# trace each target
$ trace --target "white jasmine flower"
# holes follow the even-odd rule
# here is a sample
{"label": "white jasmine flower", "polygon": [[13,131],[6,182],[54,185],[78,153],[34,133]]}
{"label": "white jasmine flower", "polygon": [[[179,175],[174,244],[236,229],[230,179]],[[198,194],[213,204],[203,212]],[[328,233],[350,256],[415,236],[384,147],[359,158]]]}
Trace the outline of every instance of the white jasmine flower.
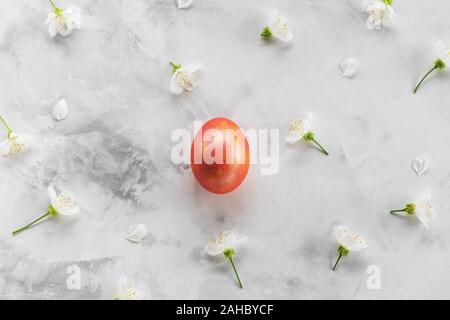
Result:
{"label": "white jasmine flower", "polygon": [[348,57],[342,61],[339,67],[340,67],[342,77],[351,78],[355,76],[358,70],[360,65],[358,61],[354,58],[352,57]]}
{"label": "white jasmine flower", "polygon": [[224,254],[227,259],[228,259],[232,266],[238,281],[240,288],[242,288],[242,284],[234,263],[233,258],[235,254],[235,247],[240,243],[248,239],[246,238],[248,237],[238,238],[233,232],[227,231],[221,233],[212,241],[208,241],[204,249],[209,255],[215,256],[220,254]]}
{"label": "white jasmine flower", "polygon": [[369,15],[366,24],[368,28],[372,30],[375,29],[382,29],[388,27],[392,24],[393,17],[394,15],[394,11],[392,7],[392,0],[376,0],[366,7],[366,11]]}
{"label": "white jasmine flower", "polygon": [[54,187],[50,185],[48,188],[48,194],[50,199],[51,205],[57,214],[66,215],[66,216],[78,214],[79,210],[78,207],[73,200],[71,196],[67,194],[63,191],[58,193],[57,192]]}
{"label": "white jasmine flower", "polygon": [[25,136],[16,133],[11,131],[8,138],[2,142],[0,144],[0,153],[2,157],[6,158],[22,153],[26,151],[28,147],[28,142]]}
{"label": "white jasmine flower", "polygon": [[361,250],[367,247],[367,245],[365,241],[361,235],[352,232],[349,228],[345,226],[340,225],[335,227],[335,236],[339,244],[338,253],[339,255],[332,269],[333,271],[336,269],[337,265],[342,257],[347,256],[350,251],[356,252]]}
{"label": "white jasmine flower", "polygon": [[48,28],[49,33],[53,38],[58,33],[63,36],[67,36],[74,30],[79,30],[81,27],[81,10],[78,6],[74,5],[69,6],[67,9],[62,9],[56,6],[53,0],[49,0],[52,5],[55,12],[49,13],[48,17],[45,23],[49,25]]}
{"label": "white jasmine flower", "polygon": [[198,85],[198,80],[195,74],[197,71],[201,69],[201,65],[197,64],[188,65],[184,66],[171,62],[173,69],[173,74],[170,81],[170,91],[175,94],[180,94],[184,91],[191,91],[195,89]]}
{"label": "white jasmine flower", "polygon": [[191,7],[192,3],[193,5],[194,0],[177,0],[178,7],[179,9],[183,9]]}
{"label": "white jasmine flower", "polygon": [[435,44],[435,49],[437,57],[432,68],[424,75],[416,86],[413,92],[415,94],[422,83],[433,71],[438,70],[443,70],[450,62],[450,48],[447,46],[441,41],[437,41]]}
{"label": "white jasmine flower", "polygon": [[29,228],[38,222],[47,217],[54,217],[59,214],[67,216],[74,215],[78,213],[79,211],[78,207],[75,203],[71,196],[64,192],[57,192],[54,187],[50,185],[47,190],[51,205],[50,204],[46,213],[25,226],[21,228],[14,230],[11,234],[15,235]]}
{"label": "white jasmine flower", "polygon": [[288,144],[293,144],[301,140],[304,140],[308,142],[312,142],[317,145],[317,146],[324,154],[328,155],[328,153],[320,144],[315,138],[315,134],[311,130],[312,118],[312,114],[310,111],[306,117],[300,117],[292,122],[289,126],[288,130],[288,134],[285,140]]}
{"label": "white jasmine flower", "polygon": [[5,127],[8,131],[7,135],[7,139],[0,143],[0,155],[4,157],[4,158],[8,158],[9,156],[18,154],[22,153],[27,150],[27,147],[29,143],[28,139],[24,135],[16,134],[8,125],[4,119],[0,115],[0,121]]}
{"label": "white jasmine flower", "polygon": [[115,298],[115,300],[143,300],[144,298],[143,293],[135,288],[129,281],[124,278],[121,278],[119,282],[119,287],[118,294]]}
{"label": "white jasmine flower", "polygon": [[428,170],[431,163],[431,158],[429,155],[425,154],[419,154],[414,157],[414,158],[412,162],[412,167],[418,176],[420,176],[426,172]]}
{"label": "white jasmine flower", "polygon": [[433,207],[431,202],[432,194],[430,190],[426,190],[415,202],[406,204],[405,207],[406,208],[394,210],[389,211],[393,214],[397,214],[403,212],[408,216],[415,215],[420,222],[428,229],[432,220],[437,214]]}
{"label": "white jasmine flower", "polygon": [[145,225],[143,224],[136,224],[130,226],[127,231],[127,235],[126,238],[130,241],[136,243],[137,243],[144,239],[147,235],[147,229]]}
{"label": "white jasmine flower", "polygon": [[62,99],[59,101],[53,106],[52,110],[52,114],[54,118],[54,119],[58,121],[63,120],[67,117],[68,111],[68,106],[65,100],[66,99]]}
{"label": "white jasmine flower", "polygon": [[288,42],[293,39],[293,35],[289,27],[289,22],[287,18],[279,14],[278,10],[273,10],[269,16],[269,25],[264,28],[261,33],[261,37],[265,38],[265,39],[269,38],[273,36],[283,41]]}

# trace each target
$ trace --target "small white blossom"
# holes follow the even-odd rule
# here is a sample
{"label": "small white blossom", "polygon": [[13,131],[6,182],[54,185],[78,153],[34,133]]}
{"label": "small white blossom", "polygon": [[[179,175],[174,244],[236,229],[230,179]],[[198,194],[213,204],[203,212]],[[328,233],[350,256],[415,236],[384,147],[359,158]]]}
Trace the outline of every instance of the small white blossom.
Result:
{"label": "small white blossom", "polygon": [[119,279],[119,285],[117,297],[116,295],[115,300],[142,300],[144,299],[144,295],[141,291],[136,289],[134,285],[131,282],[124,278]]}
{"label": "small white blossom", "polygon": [[207,253],[214,256],[216,255],[223,254],[226,249],[233,249],[239,244],[247,240],[247,237],[238,238],[235,233],[230,231],[226,231],[221,233],[212,241],[208,241],[204,249]]}
{"label": "small white blossom", "polygon": [[363,237],[360,235],[351,231],[347,226],[339,225],[335,227],[334,231],[336,239],[339,244],[337,251],[338,253],[338,257],[332,269],[334,272],[341,258],[347,256],[351,251],[356,252],[367,248],[367,245]]}
{"label": "small white blossom", "polygon": [[314,143],[320,150],[322,152],[326,155],[328,155],[328,153],[322,145],[317,141],[315,137],[315,133],[311,131],[312,119],[312,114],[310,111],[306,117],[300,117],[290,123],[285,141],[290,144],[293,144],[301,140]]}
{"label": "small white blossom", "polygon": [[269,18],[269,24],[262,30],[261,35],[264,39],[273,36],[285,42],[290,42],[293,38],[293,34],[290,29],[288,19],[284,16],[280,15],[280,13],[275,9],[270,13]]}
{"label": "small white blossom", "polygon": [[417,200],[412,203],[407,203],[403,209],[390,210],[392,211],[389,211],[393,214],[403,213],[409,216],[415,215],[420,222],[427,228],[429,229],[430,223],[437,214],[432,205],[431,198],[432,200],[432,195],[431,191],[427,189],[422,194]]}
{"label": "small white blossom", "polygon": [[197,64],[188,65],[184,66],[178,65],[172,63],[173,69],[174,69],[173,74],[170,81],[170,91],[175,94],[180,94],[184,91],[191,91],[195,89],[198,85],[198,80],[196,74],[197,71],[201,69],[201,65]]}
{"label": "small white blossom", "polygon": [[0,153],[2,157],[7,158],[11,156],[17,155],[24,152],[28,149],[29,140],[26,136],[22,135],[16,133],[11,131],[8,138],[2,142],[0,144]]}
{"label": "small white blossom", "polygon": [[335,236],[336,238],[338,243],[343,247],[349,251],[359,251],[367,247],[367,245],[365,241],[362,236],[356,233],[353,233],[349,228],[345,226],[340,225],[335,227]]}
{"label": "small white blossom", "polygon": [[73,30],[79,30],[81,27],[81,9],[75,5],[71,5],[66,9],[62,9],[55,7],[55,11],[49,14],[45,23],[48,24],[48,31],[51,36],[54,37],[59,33],[60,35],[65,36],[69,35]]}
{"label": "small white blossom", "polygon": [[366,7],[366,11],[369,16],[366,24],[368,29],[372,30],[375,29],[382,29],[391,25],[393,20],[394,15],[394,11],[391,5],[392,1],[390,0],[386,0],[382,1],[376,0]]}
{"label": "small white blossom", "polygon": [[66,216],[78,214],[79,210],[78,207],[70,195],[69,195],[64,192],[60,192],[58,193],[54,187],[50,185],[48,188],[48,194],[51,204],[51,205],[57,214],[66,215]]}
{"label": "small white blossom", "polygon": [[312,126],[312,113],[310,112],[309,111],[306,117],[300,117],[290,123],[288,130],[288,133],[286,138],[286,142],[290,144],[293,144],[301,140],[302,140],[306,133],[310,131]]}

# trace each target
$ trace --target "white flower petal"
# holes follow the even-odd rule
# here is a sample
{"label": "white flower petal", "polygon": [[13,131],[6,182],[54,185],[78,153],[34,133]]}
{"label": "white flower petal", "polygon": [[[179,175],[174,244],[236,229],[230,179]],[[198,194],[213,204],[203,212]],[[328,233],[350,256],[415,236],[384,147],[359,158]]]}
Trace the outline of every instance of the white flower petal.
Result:
{"label": "white flower petal", "polygon": [[431,201],[432,195],[431,191],[428,188],[419,198],[415,203],[415,210],[414,212],[418,220],[427,228],[429,228],[430,223],[433,219],[437,213],[436,212],[433,208]]}
{"label": "white flower petal", "polygon": [[180,94],[183,92],[183,88],[179,85],[177,78],[177,76],[176,71],[172,76],[170,80],[170,92],[172,92],[174,94]]}
{"label": "white flower petal", "polygon": [[144,299],[144,296],[142,292],[136,289],[135,288],[134,283],[133,283],[125,278],[120,278],[119,283],[119,290],[117,297],[114,299],[119,300],[140,300]]}
{"label": "white flower petal", "polygon": [[272,33],[273,36],[283,41],[288,42],[292,40],[293,39],[293,35],[289,27],[289,22],[287,18],[279,14],[278,10],[273,10],[269,16],[269,28]]}
{"label": "white flower petal", "polygon": [[58,203],[58,198],[57,193],[55,189],[52,185],[49,185],[47,189],[47,190],[51,205],[54,207],[56,207]]}
{"label": "white flower petal", "polygon": [[341,75],[344,77],[351,78],[355,76],[358,70],[360,65],[358,61],[355,58],[351,57],[347,57],[342,61],[340,65]]}
{"label": "white flower petal", "polygon": [[303,139],[303,135],[301,133],[297,132],[291,132],[293,133],[288,133],[286,137],[285,141],[290,144],[293,144]]}
{"label": "white flower petal", "polygon": [[393,8],[389,5],[388,5],[381,1],[376,1],[367,6],[366,11],[369,16],[368,17],[366,24],[369,29],[382,29],[391,25],[393,20],[394,12]]}
{"label": "white flower petal", "polygon": [[79,30],[81,27],[81,8],[75,5],[72,5],[63,11],[67,19],[71,29],[75,29]]}
{"label": "white flower petal", "polygon": [[337,240],[339,244],[345,248],[350,251],[359,251],[367,247],[367,245],[363,237],[358,234],[353,233],[348,227],[340,225],[339,225],[335,227],[335,235]]}
{"label": "white flower petal", "polygon": [[222,254],[224,250],[223,246],[216,244],[216,242],[214,241],[208,241],[204,249],[208,254],[213,256],[217,255]]}
{"label": "white flower petal", "polygon": [[57,121],[63,120],[67,117],[68,111],[68,107],[66,102],[65,99],[62,99],[56,103],[53,107],[52,112],[52,114],[55,120],[59,120]]}
{"label": "white flower petal", "polygon": [[56,22],[55,17],[56,19],[56,15],[53,13],[49,13],[49,14],[45,23],[49,25],[48,27],[48,31],[51,37],[55,37],[57,33]]}
{"label": "white flower petal", "polygon": [[145,225],[143,224],[136,224],[130,226],[127,231],[127,235],[126,238],[130,241],[136,243],[137,243],[143,240],[147,235],[147,229]]}
{"label": "white flower petal", "polygon": [[9,139],[5,139],[7,140],[2,141],[0,145],[0,154],[5,158],[6,158],[10,155],[11,151],[10,143]]}
{"label": "white flower petal", "polygon": [[431,158],[429,155],[425,154],[417,154],[412,161],[412,167],[418,176],[420,176],[425,173],[429,169],[431,162]]}
{"label": "white flower petal", "polygon": [[177,0],[178,7],[179,9],[183,9],[191,7],[192,3],[193,5],[194,0]]}
{"label": "white flower petal", "polygon": [[238,238],[234,232],[228,231],[224,231],[217,236],[214,241],[208,241],[204,249],[207,253],[213,256],[218,255],[223,253],[225,249],[232,248],[236,247],[240,243],[247,240],[247,237]]}
{"label": "white flower petal", "polygon": [[444,61],[444,63],[449,64],[450,62],[450,48],[442,41],[440,40],[435,43],[435,47],[437,58],[438,58]]}

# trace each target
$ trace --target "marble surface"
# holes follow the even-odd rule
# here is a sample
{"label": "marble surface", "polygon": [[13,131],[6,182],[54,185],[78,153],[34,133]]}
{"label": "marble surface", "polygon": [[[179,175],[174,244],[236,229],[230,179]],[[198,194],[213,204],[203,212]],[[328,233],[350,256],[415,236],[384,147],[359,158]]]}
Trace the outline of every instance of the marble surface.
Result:
{"label": "marble surface", "polygon": [[[450,298],[450,219],[448,214],[450,194],[450,125],[450,72],[446,70],[430,78],[415,97],[411,92],[415,82],[434,63],[433,44],[436,40],[450,41],[450,1],[394,1],[395,23],[391,30],[368,31],[359,1],[299,0],[270,1],[196,0],[191,9],[179,10],[173,0],[94,1],[80,0],[59,0],[62,8],[75,3],[83,9],[82,28],[65,38],[50,38],[44,22],[51,8],[46,1],[20,0],[0,4],[0,113],[14,130],[32,135],[35,141],[27,154],[0,162],[0,192],[2,196],[0,232],[0,299],[111,299],[116,297],[120,279],[125,278],[151,299],[385,299]],[[172,147],[171,134],[176,128],[192,128],[194,120],[205,120],[218,116],[230,117],[245,129],[280,129],[279,173],[262,177],[257,164],[252,166],[244,184],[234,192],[223,196],[208,194],[195,182],[188,167],[173,165],[170,156]],[[69,185],[82,209],[78,216],[46,221],[13,238],[9,232],[45,212],[48,205],[46,186],[55,181]],[[238,289],[230,266],[223,257],[209,258],[203,251],[204,243],[220,231],[232,229],[250,238],[237,249],[236,261],[245,289]],[[310,146],[287,146],[283,141],[289,122],[302,112],[311,110],[315,115],[315,132],[331,154],[328,158]],[[426,187],[432,189],[439,214],[429,231],[414,219],[395,218],[387,212],[415,199]],[[368,249],[345,258],[336,273],[329,270],[338,249],[332,233],[336,224],[347,224],[367,237]],[[201,62],[203,66],[199,88],[189,94],[174,96],[169,92],[170,60],[182,63]],[[267,13],[275,6],[289,18],[295,38],[291,44],[261,40],[258,33],[265,26]],[[433,161],[429,171],[419,178],[411,168],[412,158],[419,153],[428,153]],[[356,78],[341,78],[339,64],[350,55],[362,63]],[[149,234],[141,243],[133,244],[125,239],[128,226],[138,223],[146,224]],[[369,290],[366,284],[369,265],[378,265],[381,271],[381,290]],[[66,120],[58,122],[51,117],[52,105],[64,97],[70,109]],[[73,265],[81,269],[81,289],[69,289],[66,283]]]}

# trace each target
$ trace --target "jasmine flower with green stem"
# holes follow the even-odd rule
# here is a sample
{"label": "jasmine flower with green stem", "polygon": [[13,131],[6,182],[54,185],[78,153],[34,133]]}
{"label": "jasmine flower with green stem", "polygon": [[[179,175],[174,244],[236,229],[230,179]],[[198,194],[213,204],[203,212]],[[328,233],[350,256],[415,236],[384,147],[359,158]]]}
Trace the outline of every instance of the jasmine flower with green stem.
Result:
{"label": "jasmine flower with green stem", "polygon": [[267,39],[273,36],[285,42],[289,42],[293,39],[293,35],[289,27],[289,22],[287,18],[279,14],[278,10],[275,9],[270,12],[268,22],[268,26],[264,27],[261,32],[260,35],[262,38]]}
{"label": "jasmine flower with green stem", "polygon": [[236,255],[234,247],[238,244],[246,240],[248,237],[241,238],[237,238],[233,232],[229,231],[226,231],[219,234],[214,241],[208,241],[204,249],[207,253],[213,256],[216,256],[222,253],[230,263],[233,269],[237,279],[240,288],[243,288],[242,283],[236,268],[233,257]]}
{"label": "jasmine flower with green stem", "polygon": [[417,200],[411,203],[406,204],[404,208],[400,209],[391,210],[390,212],[391,214],[408,216],[416,216],[419,221],[427,228],[429,228],[430,222],[437,214],[433,207],[431,202],[432,194],[430,190],[425,190]]}
{"label": "jasmine flower with green stem", "polygon": [[438,58],[434,61],[433,67],[424,75],[415,87],[413,91],[414,95],[415,94],[421,85],[428,76],[436,70],[443,70],[447,65],[450,61],[450,50],[442,41],[438,41],[437,43],[436,41],[435,47],[436,53]]}
{"label": "jasmine flower with green stem", "polygon": [[13,231],[11,235],[15,235],[31,227],[37,223],[48,217],[52,218],[60,214],[65,216],[74,215],[78,213],[79,211],[78,207],[75,203],[71,197],[64,192],[57,192],[53,186],[49,186],[47,191],[50,200],[50,204],[46,213],[24,226]]}
{"label": "jasmine flower with green stem", "polygon": [[316,140],[315,135],[311,130],[312,120],[312,114],[310,111],[306,117],[301,117],[293,121],[290,125],[288,130],[288,134],[286,138],[286,143],[293,144],[301,140],[314,143],[325,155],[329,154],[321,144]]}
{"label": "jasmine flower with green stem", "polygon": [[191,64],[183,66],[183,65],[172,62],[170,62],[172,69],[172,75],[169,86],[170,91],[174,94],[181,94],[184,90],[189,92],[195,89],[198,85],[198,80],[196,74],[197,71],[201,69],[201,64]]}
{"label": "jasmine flower with green stem", "polygon": [[45,23],[49,25],[48,30],[49,34],[54,38],[58,33],[62,36],[66,36],[70,34],[74,30],[79,30],[81,27],[81,10],[78,6],[74,5],[69,6],[68,8],[63,10],[57,6],[53,0],[49,0],[50,3],[54,10],[54,11],[49,14]]}
{"label": "jasmine flower with green stem", "polygon": [[361,235],[353,233],[349,228],[345,226],[340,225],[335,227],[335,236],[339,244],[337,251],[338,253],[338,257],[335,263],[332,268],[333,271],[335,271],[337,266],[341,259],[343,257],[347,256],[351,251],[356,252],[366,248],[367,244]]}

